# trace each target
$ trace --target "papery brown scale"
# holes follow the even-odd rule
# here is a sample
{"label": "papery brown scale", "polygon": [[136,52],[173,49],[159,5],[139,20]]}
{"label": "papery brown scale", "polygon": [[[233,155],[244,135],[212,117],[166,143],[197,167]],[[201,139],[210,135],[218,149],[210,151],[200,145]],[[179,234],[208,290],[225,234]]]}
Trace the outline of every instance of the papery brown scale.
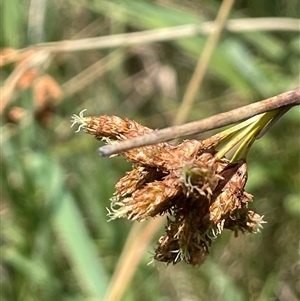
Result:
{"label": "papery brown scale", "polygon": [[224,158],[223,159],[219,159],[215,161],[216,165],[216,173],[222,177],[224,180],[224,175],[222,175],[222,173],[226,168],[229,164],[229,160],[228,160]]}
{"label": "papery brown scale", "polygon": [[236,216],[233,216],[226,218],[225,222],[224,227],[233,231],[239,231],[244,232],[255,233],[261,228],[262,228],[261,224],[264,223],[263,218],[257,213],[247,208],[243,208],[238,210],[237,211],[235,215]]}
{"label": "papery brown scale", "polygon": [[220,172],[220,176],[223,178],[219,183],[215,191],[216,195],[217,195],[221,192],[227,190],[233,193],[237,191],[243,190],[246,184],[247,178],[247,166],[245,161],[244,160],[240,160],[239,162],[230,163]]}
{"label": "papery brown scale", "polygon": [[184,140],[181,144],[174,146],[172,146],[170,150],[172,150],[180,160],[179,164],[189,161],[193,158],[195,158],[203,148],[201,141],[195,140]]}
{"label": "papery brown scale", "polygon": [[101,115],[103,116],[96,117],[96,116],[84,118],[85,124],[85,132],[95,136],[96,138],[100,140],[104,137],[110,138],[114,140],[123,140],[128,139],[151,132],[152,130],[148,128],[143,126],[136,122],[128,119],[123,119],[117,116]]}
{"label": "papery brown scale", "polygon": [[119,197],[123,197],[132,193],[139,187],[141,183],[147,175],[149,173],[141,166],[139,166],[126,173],[126,175],[120,179],[116,185],[115,184],[116,190],[115,194]]}
{"label": "papery brown scale", "polygon": [[245,191],[243,191],[243,192],[240,198],[241,198],[241,203],[248,204],[248,203],[253,201],[253,195],[249,193],[248,193]]}
{"label": "papery brown scale", "polygon": [[181,186],[177,183],[171,177],[163,181],[156,181],[149,183],[145,184],[142,188],[134,191],[131,196],[119,201],[123,206],[127,207],[127,215],[129,219],[141,220],[158,215],[158,214],[162,214],[167,210],[173,205],[172,200],[174,197],[181,193]]}
{"label": "papery brown scale", "polygon": [[238,189],[244,189],[245,185],[246,185],[248,173],[247,172],[247,165],[245,160],[243,159],[242,159],[237,162],[231,163],[227,165],[224,169],[221,174],[224,179],[224,185],[225,183],[224,189],[229,188],[233,190],[237,188]]}
{"label": "papery brown scale", "polygon": [[[194,160],[199,160],[200,156],[202,161],[207,162],[212,159],[215,152],[214,148],[207,149],[206,146],[207,146],[205,142],[200,140],[196,140],[190,139],[192,140],[185,140],[178,145],[174,146],[170,144],[163,145],[163,149],[157,153],[158,162],[159,160],[161,166],[166,169],[171,170],[181,169],[183,165],[184,165]],[[205,159],[204,156],[209,156]]]}
{"label": "papery brown scale", "polygon": [[172,234],[168,233],[172,231],[172,230],[170,225],[166,227],[166,230],[167,234],[163,236],[161,236],[158,242],[158,246],[156,250],[155,251],[154,259],[155,259],[162,262],[166,262],[167,264],[172,263],[176,263],[175,260],[177,255],[176,251],[180,250],[179,249],[178,239],[174,239]]}
{"label": "papery brown scale", "polygon": [[160,144],[147,146],[138,148],[132,149],[122,154],[126,159],[128,161],[141,164],[152,167],[157,167],[165,170],[167,169],[162,166],[164,166],[164,162],[161,158],[161,154],[165,153],[168,147],[167,143],[163,143],[165,144]]}
{"label": "papery brown scale", "polygon": [[155,169],[151,168],[149,168],[136,164],[132,170],[126,173],[126,175],[120,179],[116,185],[116,190],[115,195],[119,197],[124,197],[124,196],[132,194],[135,190],[139,189],[146,183],[151,182],[155,180],[161,180],[164,175]]}
{"label": "papery brown scale", "polygon": [[217,224],[222,218],[222,217],[228,213],[232,213],[233,211],[242,207],[242,204],[245,200],[244,193],[244,189],[247,179],[247,166],[245,160],[241,160],[238,162],[232,163],[227,166],[221,173],[222,179],[216,189],[214,194],[215,198],[213,202],[210,207],[210,219]]}
{"label": "papery brown scale", "polygon": [[[167,219],[168,223],[166,227],[166,233],[159,241],[155,255],[155,259],[169,263],[176,263],[182,260],[193,265],[201,265],[210,251],[208,249],[212,241],[204,234],[206,228],[203,222],[203,216],[199,210],[196,210],[199,204],[195,203],[188,208],[184,207],[177,212],[176,208],[174,214],[175,220]],[[203,213],[205,216],[205,211]]]}
{"label": "papery brown scale", "polygon": [[200,152],[202,145],[200,141],[192,140],[188,141],[185,141],[178,145],[174,146],[168,143],[161,143],[154,145],[147,146],[129,150],[123,154],[126,159],[131,162],[137,162],[145,165],[154,167],[155,166],[163,170],[172,170],[181,168],[184,163],[188,160],[192,160],[190,156],[196,156],[198,152]]}
{"label": "papery brown scale", "polygon": [[210,207],[210,219],[216,224],[221,221],[222,217],[228,213],[228,212],[232,212],[239,207],[239,203],[237,198],[232,194],[227,191],[223,191],[213,203]]}

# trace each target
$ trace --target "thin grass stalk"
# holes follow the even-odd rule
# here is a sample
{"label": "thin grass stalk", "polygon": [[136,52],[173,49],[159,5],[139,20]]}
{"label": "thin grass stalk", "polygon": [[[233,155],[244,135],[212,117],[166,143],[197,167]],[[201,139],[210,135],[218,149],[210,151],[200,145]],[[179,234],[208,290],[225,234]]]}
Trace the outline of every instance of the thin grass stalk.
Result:
{"label": "thin grass stalk", "polygon": [[[190,24],[186,25],[170,27],[161,29],[147,30],[140,32],[128,33],[82,39],[73,41],[72,40],[68,40],[56,42],[40,43],[30,47],[34,49],[44,49],[53,53],[62,52],[70,52],[109,48],[129,46],[140,44],[151,43],[162,41],[166,41],[199,35],[200,34],[210,34],[216,30],[216,25],[215,21],[209,21],[199,25]],[[298,19],[288,18],[246,18],[242,19],[227,20],[225,28],[229,31],[236,33],[244,32],[267,31],[293,31],[298,32],[300,31]]]}
{"label": "thin grass stalk", "polygon": [[66,97],[71,96],[76,93],[83,89],[99,78],[108,71],[114,68],[119,64],[122,59],[122,52],[117,50],[116,50],[111,53],[105,57],[101,59],[78,74],[67,82],[62,85],[62,88]]}
{"label": "thin grass stalk", "polygon": [[252,117],[256,115],[275,110],[279,108],[285,109],[287,107],[295,106],[300,104],[300,87],[255,103],[252,103],[248,105],[222,113],[200,120],[176,126],[173,126],[152,132],[148,134],[123,141],[117,144],[106,145],[100,148],[99,149],[99,155],[106,156],[119,153],[133,148],[165,142],[190,135],[202,133],[211,130],[220,128]]}
{"label": "thin grass stalk", "polygon": [[226,20],[233,5],[236,0],[224,0],[219,10],[216,20],[216,28],[214,32],[210,35],[206,43],[201,56],[200,56],[193,74],[191,79],[186,90],[182,101],[179,107],[177,115],[174,122],[174,125],[179,125],[183,123],[186,119],[191,109],[197,93],[201,85],[207,70],[213,53],[219,39],[221,33],[224,28]]}
{"label": "thin grass stalk", "polygon": [[121,299],[127,288],[134,274],[137,269],[140,262],[144,254],[152,240],[153,237],[161,227],[164,218],[157,218],[153,219],[147,223],[135,223],[132,227],[129,234],[115,270],[115,272],[112,277],[104,301],[116,301]]}

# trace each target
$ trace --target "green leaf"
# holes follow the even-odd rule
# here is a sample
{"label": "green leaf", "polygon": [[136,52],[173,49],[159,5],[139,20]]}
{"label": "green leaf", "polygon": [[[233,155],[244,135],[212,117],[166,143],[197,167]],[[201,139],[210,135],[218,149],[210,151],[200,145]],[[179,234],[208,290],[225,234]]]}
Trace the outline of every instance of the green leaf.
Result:
{"label": "green leaf", "polygon": [[1,26],[3,30],[4,45],[1,46],[17,48],[21,46],[20,44],[22,24],[22,15],[23,11],[21,10],[22,4],[19,0],[10,0],[8,1],[2,1],[2,5],[1,20],[2,18]]}
{"label": "green leaf", "polygon": [[[29,161],[34,163],[34,167],[31,165],[33,169],[37,171],[36,176],[36,180],[47,193],[47,199],[52,210],[51,215],[55,232],[57,233],[58,239],[65,254],[83,291],[91,297],[100,298],[104,297],[108,283],[108,278],[99,256],[97,253],[79,210],[74,201],[72,196],[64,187],[64,179],[63,172],[57,162],[53,159],[45,155],[36,155]],[[41,177],[42,174],[47,174],[47,177]]]}

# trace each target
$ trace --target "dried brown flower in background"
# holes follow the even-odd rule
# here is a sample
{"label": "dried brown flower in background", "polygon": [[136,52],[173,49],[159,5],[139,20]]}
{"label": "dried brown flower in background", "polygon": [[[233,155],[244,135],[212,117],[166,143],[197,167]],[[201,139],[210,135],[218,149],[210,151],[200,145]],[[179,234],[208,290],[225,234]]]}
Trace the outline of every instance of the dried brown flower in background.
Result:
{"label": "dried brown flower in background", "polygon": [[[124,217],[128,219],[140,221],[159,215],[166,215],[167,221],[165,228],[165,234],[159,239],[154,258],[167,263],[175,263],[184,261],[192,265],[198,265],[202,264],[209,252],[212,241],[225,229],[229,229],[235,232],[257,232],[263,222],[261,217],[256,213],[248,209],[248,203],[252,200],[252,196],[243,190],[247,181],[247,166],[245,158],[232,163],[225,158],[219,159],[216,155],[218,142],[217,135],[201,141],[195,140],[186,140],[179,144],[161,143],[129,150],[120,154],[128,161],[133,163],[133,169],[117,182],[109,215],[110,219]],[[82,112],[78,115],[73,115],[73,124],[80,123],[78,131],[82,128],[87,133],[94,135],[97,139],[109,142],[128,139],[153,131],[134,121],[113,116],[83,117]]]}
{"label": "dried brown flower in background", "polygon": [[14,106],[16,107],[11,108],[9,112],[7,117],[9,121],[16,124],[20,122],[26,113],[26,110],[20,107]]}
{"label": "dried brown flower in background", "polygon": [[0,50],[0,67],[3,67],[5,65],[15,61],[18,57],[19,55],[18,50],[17,50],[13,48],[3,48],[1,49]]}
{"label": "dried brown flower in background", "polygon": [[[32,88],[34,104],[35,119],[43,126],[49,126],[54,116],[55,109],[63,97],[63,92],[59,84],[49,75],[43,73],[41,66],[49,58],[49,54],[45,52],[31,49],[21,51],[9,48],[0,49],[0,67],[10,63],[14,63],[14,68],[11,74],[5,81],[1,91],[0,114],[2,114],[8,103],[15,99],[19,92]],[[17,123],[20,120],[19,115],[17,117],[16,111],[9,108],[7,113],[8,117],[8,121]]]}
{"label": "dried brown flower in background", "polygon": [[16,84],[16,88],[20,90],[21,91],[23,91],[27,89],[31,86],[33,82],[39,75],[39,70],[36,68],[32,68],[32,69],[25,71],[20,77]]}
{"label": "dried brown flower in background", "polygon": [[60,86],[54,79],[54,78],[48,75],[42,75],[33,82],[33,96],[35,104],[35,116],[38,121],[44,126],[48,126],[53,118],[56,106],[58,105],[64,95]]}

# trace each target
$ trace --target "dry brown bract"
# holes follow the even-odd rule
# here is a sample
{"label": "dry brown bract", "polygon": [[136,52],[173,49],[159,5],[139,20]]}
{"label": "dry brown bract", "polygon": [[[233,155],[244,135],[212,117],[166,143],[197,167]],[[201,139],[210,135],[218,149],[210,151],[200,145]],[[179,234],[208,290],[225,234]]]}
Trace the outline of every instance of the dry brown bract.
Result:
{"label": "dry brown bract", "polygon": [[27,89],[31,88],[33,93],[35,119],[43,126],[49,126],[54,116],[55,109],[63,97],[63,93],[61,88],[54,78],[49,75],[43,73],[43,66],[49,58],[50,54],[41,50],[35,50],[31,49],[23,50],[5,48],[0,50],[0,68],[10,63],[14,63],[14,69],[5,81],[0,94],[0,115],[4,113],[9,121],[16,123],[20,122],[22,118],[29,114],[28,110],[18,106],[11,108],[7,105],[14,100],[19,93]]}
{"label": "dry brown bract", "polygon": [[[116,190],[112,199],[112,207],[109,213],[110,219],[124,217],[128,219],[140,221],[159,215],[167,215],[167,221],[164,235],[160,237],[155,253],[154,258],[160,261],[174,264],[182,260],[193,265],[201,265],[208,254],[212,241],[225,229],[229,229],[235,232],[257,232],[263,223],[262,217],[247,208],[252,196],[244,191],[247,178],[247,165],[244,159],[231,163],[226,158],[220,159],[215,157],[218,140],[215,136],[201,141],[195,140],[186,140],[178,145],[164,143],[132,149],[120,154],[133,164],[133,169],[120,179],[116,186]],[[78,115],[73,115],[73,125],[79,123],[79,130],[83,128],[85,132],[93,135],[100,140],[111,141],[129,139],[153,131],[134,121],[113,116],[83,117],[82,112]]]}

